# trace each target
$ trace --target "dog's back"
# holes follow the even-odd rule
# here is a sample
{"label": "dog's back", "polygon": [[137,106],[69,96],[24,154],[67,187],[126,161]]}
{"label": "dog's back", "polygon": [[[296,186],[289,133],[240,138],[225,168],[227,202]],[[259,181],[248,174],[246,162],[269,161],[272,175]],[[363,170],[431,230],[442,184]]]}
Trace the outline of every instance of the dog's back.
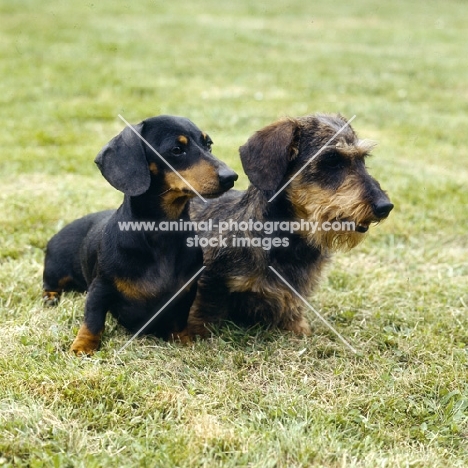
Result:
{"label": "dog's back", "polygon": [[43,297],[46,305],[53,305],[58,301],[60,292],[74,290],[80,292],[86,291],[87,287],[87,282],[82,267],[82,259],[81,252],[83,245],[83,241],[94,226],[99,225],[106,222],[116,210],[106,210],[99,212],[90,214],[73,221],[52,237],[47,244],[43,277]]}

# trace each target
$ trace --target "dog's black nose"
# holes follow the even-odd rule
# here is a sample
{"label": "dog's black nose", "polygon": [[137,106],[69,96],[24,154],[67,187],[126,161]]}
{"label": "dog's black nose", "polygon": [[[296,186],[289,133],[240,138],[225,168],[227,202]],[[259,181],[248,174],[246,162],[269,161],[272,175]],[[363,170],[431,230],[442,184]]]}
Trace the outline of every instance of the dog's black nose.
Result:
{"label": "dog's black nose", "polygon": [[381,202],[374,204],[373,209],[374,214],[380,219],[386,218],[394,207],[392,203],[387,200],[382,200]]}
{"label": "dog's black nose", "polygon": [[219,182],[220,184],[223,189],[228,189],[232,187],[233,187],[234,183],[238,178],[238,174],[233,171],[229,169],[222,169],[218,172]]}

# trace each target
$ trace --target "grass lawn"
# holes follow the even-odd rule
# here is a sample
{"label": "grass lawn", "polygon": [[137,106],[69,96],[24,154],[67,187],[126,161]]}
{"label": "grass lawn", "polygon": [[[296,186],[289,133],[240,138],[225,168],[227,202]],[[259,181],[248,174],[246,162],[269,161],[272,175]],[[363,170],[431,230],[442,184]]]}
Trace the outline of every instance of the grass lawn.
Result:
{"label": "grass lawn", "polygon": [[[426,0],[382,2],[375,0],[312,2],[302,0],[214,1],[69,2],[56,0],[0,1],[1,70],[0,75],[0,336],[0,466],[57,467],[468,467],[468,63],[466,59],[468,2],[453,0],[439,2]],[[83,316],[84,296],[68,294],[55,310],[41,307],[42,261],[47,240],[64,224],[91,211],[118,206],[122,196],[105,182],[92,160],[103,145],[123,128],[119,113],[132,123],[163,113],[184,115],[209,132],[215,142],[214,153],[240,173],[239,189],[248,186],[236,150],[254,131],[282,116],[297,116],[320,111],[356,115],[353,125],[360,136],[380,142],[368,165],[396,205],[388,221],[373,229],[365,242],[351,252],[337,255],[310,303],[359,351],[355,356],[310,313],[315,335],[302,340],[283,333],[225,327],[210,340],[185,347],[147,338],[137,339],[121,354],[115,353],[131,336],[109,318],[102,348],[93,358],[77,359],[67,353]]]}

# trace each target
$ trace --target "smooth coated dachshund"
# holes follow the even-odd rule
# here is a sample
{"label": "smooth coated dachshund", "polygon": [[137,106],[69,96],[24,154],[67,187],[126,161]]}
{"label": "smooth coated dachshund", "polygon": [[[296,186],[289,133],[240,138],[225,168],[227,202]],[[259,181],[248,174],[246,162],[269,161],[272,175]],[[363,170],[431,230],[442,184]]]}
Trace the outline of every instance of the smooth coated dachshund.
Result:
{"label": "smooth coated dachshund", "polygon": [[[217,197],[232,187],[238,175],[211,154],[212,140],[188,119],[174,116],[159,116],[146,119],[132,128],[127,127],[104,147],[95,160],[103,175],[112,186],[124,193],[123,204],[117,209],[90,214],[71,223],[51,238],[47,246],[43,279],[43,297],[46,305],[58,304],[61,293],[68,290],[87,291],[84,320],[71,347],[72,353],[90,355],[99,347],[108,310],[128,330],[135,332],[151,319],[200,268],[203,262],[201,249],[187,246],[188,232],[169,232],[157,230],[158,222],[170,220],[189,220],[188,200],[199,195],[203,198]],[[196,293],[196,281],[192,281],[142,332],[168,339],[185,327],[189,310]]]}

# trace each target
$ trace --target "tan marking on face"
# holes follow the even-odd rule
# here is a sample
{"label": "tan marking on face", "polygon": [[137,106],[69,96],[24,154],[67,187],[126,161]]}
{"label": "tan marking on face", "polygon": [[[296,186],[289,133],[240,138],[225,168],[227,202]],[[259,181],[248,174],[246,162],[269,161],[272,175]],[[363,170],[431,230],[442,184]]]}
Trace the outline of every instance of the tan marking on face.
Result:
{"label": "tan marking on face", "polygon": [[[176,173],[172,172],[169,172],[165,174],[164,179],[164,189],[168,189],[181,192],[181,191],[188,190],[186,191],[191,190],[190,188]],[[181,171],[177,172],[185,178],[182,173]]]}
{"label": "tan marking on face", "polygon": [[[357,175],[350,174],[336,191],[322,188],[317,185],[304,182],[302,176],[295,178],[287,190],[287,195],[292,204],[297,217],[311,222],[318,222],[320,228],[325,222],[344,221],[354,221],[356,225],[361,224],[368,224],[374,220],[372,209],[369,203],[363,201],[360,179]],[[353,248],[363,240],[365,236],[361,233],[354,231],[317,230],[314,234],[311,230],[300,233],[311,243],[317,246],[332,250],[347,250]]]}
{"label": "tan marking on face", "polygon": [[[178,172],[191,186],[201,194],[215,194],[220,192],[221,188],[219,184],[219,179],[217,171],[214,166],[206,161],[201,161],[184,170]],[[187,192],[186,196],[197,196],[193,192],[191,187],[175,173],[170,172],[165,175],[165,185],[172,190],[184,192]]]}
{"label": "tan marking on face", "polygon": [[341,139],[335,146],[336,151],[343,156],[352,159],[357,158],[361,158],[368,154],[374,147],[376,143],[369,140],[358,140],[354,143],[350,144],[343,139]]}
{"label": "tan marking on face", "polygon": [[198,195],[192,190],[194,189],[202,196],[218,195],[222,190],[219,181],[218,173],[214,166],[203,160],[184,170],[178,171],[178,174],[169,171],[165,176],[161,206],[170,219],[175,219],[179,217],[185,207],[185,205],[189,199]]}
{"label": "tan marking on face", "polygon": [[186,136],[182,135],[177,138],[177,140],[178,142],[184,145],[187,145],[188,143],[188,138]]}
{"label": "tan marking on face", "polygon": [[149,167],[150,172],[154,175],[157,175],[158,173],[158,168],[156,163],[155,162],[151,162],[148,167]]}
{"label": "tan marking on face", "polygon": [[199,193],[215,193],[220,191],[218,172],[213,165],[206,161],[202,160],[193,166],[184,171],[179,172]]}

